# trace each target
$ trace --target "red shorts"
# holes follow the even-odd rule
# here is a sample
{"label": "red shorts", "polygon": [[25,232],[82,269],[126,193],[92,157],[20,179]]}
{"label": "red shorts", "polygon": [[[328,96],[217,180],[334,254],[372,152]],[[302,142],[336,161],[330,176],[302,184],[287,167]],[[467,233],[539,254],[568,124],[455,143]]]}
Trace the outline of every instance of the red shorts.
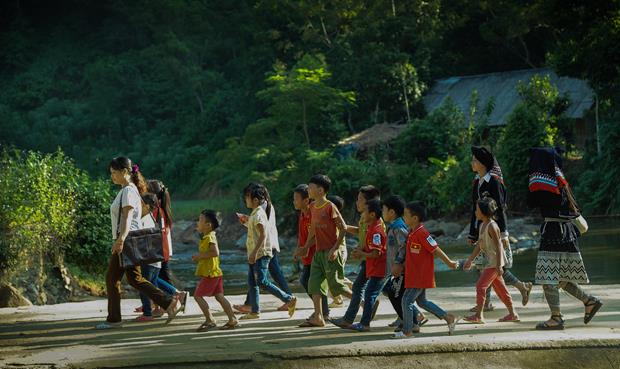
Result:
{"label": "red shorts", "polygon": [[222,275],[218,277],[202,277],[199,282],[195,290],[194,295],[196,297],[211,297],[217,294],[224,294],[223,284],[223,280]]}

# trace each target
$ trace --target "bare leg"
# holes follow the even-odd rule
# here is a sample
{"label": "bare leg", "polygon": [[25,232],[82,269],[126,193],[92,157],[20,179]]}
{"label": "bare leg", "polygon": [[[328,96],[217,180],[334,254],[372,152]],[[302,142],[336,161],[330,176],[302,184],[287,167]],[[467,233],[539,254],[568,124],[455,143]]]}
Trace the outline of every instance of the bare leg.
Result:
{"label": "bare leg", "polygon": [[212,314],[210,311],[209,306],[207,302],[204,298],[199,296],[194,296],[195,299],[203,313],[205,317],[207,322],[214,322],[214,319]]}
{"label": "bare leg", "polygon": [[236,321],[235,315],[229,302],[225,297],[224,294],[217,294],[216,293],[215,298],[222,307],[224,311],[228,317],[229,321],[229,323],[235,323]]}

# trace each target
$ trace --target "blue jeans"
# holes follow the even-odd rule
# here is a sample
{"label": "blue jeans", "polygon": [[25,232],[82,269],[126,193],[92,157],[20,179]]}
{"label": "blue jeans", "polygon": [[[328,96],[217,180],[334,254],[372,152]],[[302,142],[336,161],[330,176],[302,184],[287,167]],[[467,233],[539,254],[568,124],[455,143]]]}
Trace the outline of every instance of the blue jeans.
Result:
{"label": "blue jeans", "polygon": [[260,296],[260,287],[264,288],[270,293],[285,303],[290,301],[294,298],[292,295],[285,292],[279,288],[269,280],[268,273],[270,258],[269,256],[265,256],[255,261],[255,264],[248,264],[249,266],[248,280],[250,300],[249,302],[252,308],[252,312],[256,313],[260,312],[259,302]]}
{"label": "blue jeans", "polygon": [[362,297],[364,298],[364,310],[360,322],[363,326],[369,326],[371,320],[373,307],[379,295],[383,289],[385,283],[385,279],[380,277],[366,277],[366,263],[364,260],[360,265],[359,272],[353,284],[352,291],[352,297],[349,305],[343,319],[349,323],[353,323],[357,314],[361,303]]}
{"label": "blue jeans", "polygon": [[[303,286],[305,291],[308,292],[308,283],[310,275],[311,266],[309,265],[304,265],[302,270],[301,271],[299,280],[301,285]],[[327,296],[323,295],[321,297],[322,304],[322,308],[323,316],[329,316],[329,306]],[[312,297],[311,295],[308,296]]]}
{"label": "blue jeans", "polygon": [[279,254],[276,250],[272,250],[273,255],[269,263],[269,273],[271,277],[277,286],[282,290],[288,294],[293,294],[289,286],[286,278],[281,267],[279,259]]}
{"label": "blue jeans", "polygon": [[[154,267],[150,265],[142,265],[141,268],[141,273],[143,277],[156,287],[157,287],[156,283],[158,278],[160,268]],[[140,298],[142,303],[143,311],[143,315],[148,316],[152,316],[152,309],[151,305],[150,300],[147,296],[140,292]]]}
{"label": "blue jeans", "polygon": [[414,304],[415,301],[422,308],[430,312],[442,320],[448,315],[445,311],[431,301],[427,300],[425,293],[426,289],[412,288],[414,289],[406,289],[402,299],[403,321],[403,333],[410,333],[412,330],[414,325],[418,325],[417,318],[417,314],[419,313]]}
{"label": "blue jeans", "polygon": [[[277,286],[282,290],[288,294],[293,294],[284,275],[280,264],[279,257],[279,253],[273,248],[272,253],[273,255],[269,264],[269,273],[271,277]],[[250,293],[248,290],[244,304],[245,305],[250,305]]]}

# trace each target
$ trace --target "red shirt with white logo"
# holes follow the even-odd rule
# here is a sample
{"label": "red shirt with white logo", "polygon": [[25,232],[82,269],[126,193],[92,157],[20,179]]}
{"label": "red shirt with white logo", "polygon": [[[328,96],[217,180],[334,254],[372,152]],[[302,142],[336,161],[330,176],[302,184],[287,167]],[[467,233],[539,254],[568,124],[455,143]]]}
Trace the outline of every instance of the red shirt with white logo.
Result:
{"label": "red shirt with white logo", "polygon": [[366,258],[366,278],[374,277],[378,277],[382,278],[385,277],[386,267],[386,248],[387,238],[384,227],[380,219],[373,224],[368,226],[366,236],[366,240],[364,250],[366,252],[371,252],[375,250],[379,251],[379,256],[376,258]]}
{"label": "red shirt with white logo", "polygon": [[405,274],[405,288],[432,288],[436,287],[434,269],[434,253],[438,247],[437,243],[426,229],[422,223],[415,229],[411,230],[408,236],[406,247]]}

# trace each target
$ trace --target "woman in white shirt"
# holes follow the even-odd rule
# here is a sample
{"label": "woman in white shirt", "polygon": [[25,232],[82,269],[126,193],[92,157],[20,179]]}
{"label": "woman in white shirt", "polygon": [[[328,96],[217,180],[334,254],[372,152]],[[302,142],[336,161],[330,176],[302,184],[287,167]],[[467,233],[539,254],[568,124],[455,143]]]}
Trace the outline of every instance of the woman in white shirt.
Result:
{"label": "woman in white shirt", "polygon": [[167,323],[171,321],[179,311],[177,307],[179,300],[175,297],[171,298],[142,277],[140,267],[136,266],[122,269],[120,265],[120,255],[123,249],[124,243],[130,231],[141,229],[141,218],[142,208],[141,193],[146,192],[146,184],[137,165],[133,165],[130,159],[126,157],[117,157],[110,162],[109,169],[113,183],[122,187],[113,202],[110,208],[112,227],[112,237],[115,241],[112,246],[111,255],[106,276],[106,287],[108,299],[108,315],[106,321],[97,325],[96,329],[107,329],[121,327],[122,323],[120,304],[121,280],[124,274],[129,284],[158,304],[167,309],[168,317]]}

